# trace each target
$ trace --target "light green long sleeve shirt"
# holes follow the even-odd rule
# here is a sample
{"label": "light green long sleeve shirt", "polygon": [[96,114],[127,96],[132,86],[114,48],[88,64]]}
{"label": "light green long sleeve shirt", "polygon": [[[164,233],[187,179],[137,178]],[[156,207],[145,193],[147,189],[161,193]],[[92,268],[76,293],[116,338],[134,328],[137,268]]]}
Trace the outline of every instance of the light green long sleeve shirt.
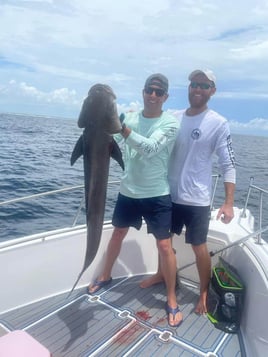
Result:
{"label": "light green long sleeve shirt", "polygon": [[[170,193],[167,177],[169,159],[176,136],[179,125],[177,119],[164,111],[161,116],[157,118],[147,118],[143,117],[142,112],[131,112],[126,114],[124,121],[127,127],[133,129],[125,141],[125,146],[123,153],[125,168],[121,181],[120,189],[120,193],[126,196],[134,198],[146,198],[166,195]],[[117,141],[122,137],[120,134],[115,136]]]}

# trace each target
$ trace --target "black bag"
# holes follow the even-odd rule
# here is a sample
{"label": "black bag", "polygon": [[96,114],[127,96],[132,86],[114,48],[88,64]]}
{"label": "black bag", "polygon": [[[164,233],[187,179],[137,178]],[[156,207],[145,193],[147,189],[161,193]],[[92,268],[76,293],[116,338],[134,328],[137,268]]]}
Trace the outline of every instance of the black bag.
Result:
{"label": "black bag", "polygon": [[215,327],[228,333],[238,333],[241,318],[245,289],[240,278],[233,267],[220,257],[218,265],[213,268],[211,280],[208,295],[208,317]]}

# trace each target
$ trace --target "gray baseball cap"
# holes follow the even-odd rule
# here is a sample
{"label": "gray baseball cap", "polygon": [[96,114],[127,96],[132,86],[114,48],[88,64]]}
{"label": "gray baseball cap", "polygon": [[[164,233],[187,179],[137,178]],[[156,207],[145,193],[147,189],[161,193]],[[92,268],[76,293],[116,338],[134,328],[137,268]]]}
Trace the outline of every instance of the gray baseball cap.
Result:
{"label": "gray baseball cap", "polygon": [[168,79],[163,75],[159,73],[155,73],[157,74],[153,74],[148,77],[145,83],[145,88],[146,88],[152,85],[155,85],[164,90],[165,90],[166,94],[168,92],[169,82],[168,84]]}

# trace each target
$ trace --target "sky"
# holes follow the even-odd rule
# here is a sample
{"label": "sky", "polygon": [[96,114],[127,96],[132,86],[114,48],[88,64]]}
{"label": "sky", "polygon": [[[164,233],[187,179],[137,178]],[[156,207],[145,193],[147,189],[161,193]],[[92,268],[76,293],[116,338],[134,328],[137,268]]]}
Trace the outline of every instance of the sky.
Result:
{"label": "sky", "polygon": [[83,101],[90,87],[98,82],[110,85],[116,94],[119,112],[142,108],[142,90],[146,79],[150,74],[160,72],[168,77],[170,85],[169,96],[164,108],[175,112],[188,106],[188,74],[195,69],[212,69],[217,77],[217,90],[208,105],[228,119],[232,133],[268,136],[268,0],[148,0],[144,1],[130,0],[100,0],[96,1],[74,0],[0,0],[0,112],[19,113],[60,117],[77,119]]}

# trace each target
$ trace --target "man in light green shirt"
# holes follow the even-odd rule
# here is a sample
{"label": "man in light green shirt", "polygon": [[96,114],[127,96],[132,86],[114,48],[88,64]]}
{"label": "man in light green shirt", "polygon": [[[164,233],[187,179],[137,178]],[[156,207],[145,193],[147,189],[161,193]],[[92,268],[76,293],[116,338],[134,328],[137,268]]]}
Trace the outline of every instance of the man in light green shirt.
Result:
{"label": "man in light green shirt", "polygon": [[182,321],[182,314],[178,306],[175,292],[176,276],[176,261],[171,242],[171,222],[172,206],[168,181],[168,164],[170,155],[176,136],[178,128],[178,120],[161,109],[168,96],[168,81],[166,77],[158,73],[150,76],[146,81],[143,91],[144,109],[140,112],[130,112],[125,115],[120,139],[116,136],[116,141],[125,140],[124,156],[125,170],[121,180],[120,189],[113,216],[112,222],[115,227],[107,251],[104,268],[101,274],[89,287],[89,293],[94,293],[112,281],[111,274],[113,265],[121,250],[122,242],[131,226],[140,229],[143,218],[146,222],[148,232],[155,236],[164,278],[167,290],[167,299],[166,308],[169,324],[173,327],[178,326]]}

